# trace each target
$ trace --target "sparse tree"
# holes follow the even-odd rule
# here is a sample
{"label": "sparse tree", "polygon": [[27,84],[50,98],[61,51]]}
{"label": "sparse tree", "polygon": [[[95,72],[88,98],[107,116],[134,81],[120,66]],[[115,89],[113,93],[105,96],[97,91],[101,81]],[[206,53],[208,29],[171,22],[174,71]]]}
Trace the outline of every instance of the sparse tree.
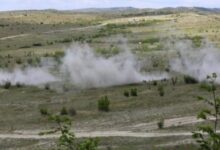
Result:
{"label": "sparse tree", "polygon": [[38,133],[43,136],[44,135],[53,134],[58,132],[62,133],[61,134],[58,140],[57,146],[57,150],[99,150],[97,149],[98,145],[98,140],[96,139],[91,138],[87,140],[85,140],[81,142],[77,142],[76,138],[73,132],[71,132],[72,120],[66,114],[65,116],[61,115],[55,115],[48,113],[43,115],[48,118],[48,120],[56,124],[57,126],[55,129],[45,132]]}
{"label": "sparse tree", "polygon": [[214,73],[210,76],[207,76],[208,83],[205,87],[203,84],[203,88],[207,91],[211,93],[212,95],[210,99],[200,96],[198,96],[198,100],[202,100],[203,101],[209,105],[209,109],[204,109],[198,114],[198,118],[208,120],[210,116],[211,117],[214,117],[214,125],[212,126],[200,126],[198,127],[198,131],[194,132],[193,133],[193,138],[196,139],[197,143],[200,145],[200,149],[203,150],[219,150],[220,146],[220,136],[217,132],[218,118],[219,120],[220,114],[220,99],[216,94],[216,87],[215,83],[216,81],[217,75],[218,74]]}

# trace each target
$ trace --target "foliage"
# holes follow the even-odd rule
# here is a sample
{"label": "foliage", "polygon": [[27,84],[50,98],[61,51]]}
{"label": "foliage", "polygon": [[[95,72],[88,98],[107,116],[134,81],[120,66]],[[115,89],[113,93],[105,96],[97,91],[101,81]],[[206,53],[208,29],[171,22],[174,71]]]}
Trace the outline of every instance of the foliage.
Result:
{"label": "foliage", "polygon": [[130,93],[129,95],[129,91],[125,90],[124,93],[124,94],[125,97],[129,97]]}
{"label": "foliage", "polygon": [[159,95],[162,97],[162,95],[163,97],[165,93],[164,90],[164,86],[163,85],[159,85],[158,88]]}
{"label": "foliage", "polygon": [[49,113],[46,115],[49,121],[56,123],[57,127],[55,129],[45,132],[40,133],[40,135],[54,134],[55,133],[60,132],[61,134],[58,140],[57,147],[58,145],[58,150],[97,150],[98,145],[98,141],[99,140],[90,138],[90,139],[79,142],[76,141],[76,138],[73,132],[71,132],[72,121],[68,116],[56,115],[54,115]]}
{"label": "foliage", "polygon": [[133,96],[138,96],[137,91],[137,89],[136,88],[132,88],[130,91],[130,95]]}
{"label": "foliage", "polygon": [[9,89],[11,87],[11,83],[12,82],[9,81],[5,82],[3,86],[5,89]]}
{"label": "foliage", "polygon": [[102,97],[99,101],[98,99],[98,109],[99,111],[103,111],[108,112],[109,110],[110,101],[109,100],[107,96]]}
{"label": "foliage", "polygon": [[66,107],[63,107],[60,112],[60,115],[68,115],[68,111],[67,111]]}
{"label": "foliage", "polygon": [[44,86],[45,90],[50,90],[50,85],[49,84],[45,84],[45,88]]}
{"label": "foliage", "polygon": [[24,85],[18,82],[16,84],[17,89],[18,88],[20,88],[24,86]]}
{"label": "foliage", "polygon": [[200,145],[200,149],[203,150],[219,150],[220,144],[220,135],[218,134],[217,133],[217,129],[218,121],[220,114],[220,98],[216,96],[216,87],[215,82],[217,77],[216,73],[213,73],[212,76],[207,76],[208,81],[209,81],[207,85],[206,86],[203,84],[202,88],[205,88],[204,89],[212,94],[212,97],[209,99],[206,98],[201,96],[198,96],[198,100],[201,100],[205,102],[209,105],[209,109],[204,109],[198,114],[198,118],[208,120],[209,117],[214,117],[214,126],[200,126],[198,127],[198,131],[194,132],[193,133],[193,138],[196,139],[197,143]]}
{"label": "foliage", "polygon": [[159,129],[163,129],[164,127],[164,120],[162,118],[157,124]]}
{"label": "foliage", "polygon": [[40,111],[41,115],[44,115],[42,116],[47,115],[49,114],[49,113],[47,109],[45,108],[41,108]]}
{"label": "foliage", "polygon": [[187,84],[195,84],[199,82],[194,78],[190,76],[186,75],[184,77],[184,82]]}
{"label": "foliage", "polygon": [[202,44],[203,37],[199,36],[195,36],[191,38],[192,41],[195,47],[200,47]]}
{"label": "foliage", "polygon": [[153,81],[153,85],[156,86],[157,86],[157,81]]}

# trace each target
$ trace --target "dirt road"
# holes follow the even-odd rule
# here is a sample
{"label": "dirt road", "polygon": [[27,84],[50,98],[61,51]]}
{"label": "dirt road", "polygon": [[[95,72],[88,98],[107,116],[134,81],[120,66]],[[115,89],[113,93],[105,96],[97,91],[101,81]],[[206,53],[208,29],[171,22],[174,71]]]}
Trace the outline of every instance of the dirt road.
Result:
{"label": "dirt road", "polygon": [[[153,122],[149,123],[144,123],[131,126],[128,129],[130,130],[120,130],[90,131],[74,131],[75,135],[77,138],[88,137],[132,137],[147,138],[160,137],[181,136],[190,136],[193,134],[189,131],[190,132],[173,132],[161,133],[157,132],[158,127],[156,122]],[[13,133],[1,134],[0,135],[0,139],[51,139],[56,138],[60,136],[59,134],[55,134],[49,135],[40,136],[39,133],[43,131],[40,130],[27,130],[23,131],[14,131]],[[176,118],[168,119],[164,120],[164,128],[166,128],[176,126],[180,126],[188,124],[193,124],[204,121],[205,120],[199,119],[198,119],[194,116],[189,116],[187,117]],[[154,130],[154,132],[145,132],[143,131],[139,132],[135,132],[134,129],[139,129],[142,128],[145,130]],[[208,119],[212,120],[215,118],[210,118]]]}

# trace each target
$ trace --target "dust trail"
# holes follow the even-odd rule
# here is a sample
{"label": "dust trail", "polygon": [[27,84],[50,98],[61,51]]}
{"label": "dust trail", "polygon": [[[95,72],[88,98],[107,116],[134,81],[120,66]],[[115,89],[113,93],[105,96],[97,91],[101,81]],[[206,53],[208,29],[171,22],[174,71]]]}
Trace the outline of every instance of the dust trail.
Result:
{"label": "dust trail", "polygon": [[10,81],[12,85],[14,85],[18,83],[28,85],[35,85],[44,84],[50,82],[58,81],[58,78],[57,78],[50,73],[47,69],[42,68],[38,67],[40,68],[28,68],[21,70],[23,69],[16,69],[11,72],[10,71],[0,70],[0,84],[4,84],[6,82]]}
{"label": "dust trail", "polygon": [[64,58],[62,66],[61,65],[62,74],[66,75],[69,79],[73,84],[79,87],[85,88],[92,87],[101,87],[124,84],[141,82],[144,80],[148,81],[151,80],[156,80],[166,78],[169,76],[163,72],[163,74],[159,73],[152,73],[146,74],[148,73],[141,72],[141,66],[139,62],[131,52],[126,48],[119,54],[109,58],[106,58],[95,53],[93,49],[87,45],[74,44],[71,48],[68,49]]}
{"label": "dust trail", "polygon": [[[201,47],[197,48],[196,49],[190,41],[180,41],[182,42],[177,42],[175,45],[175,50],[176,48],[178,54],[178,58],[177,58],[170,60],[170,65],[171,69],[177,72],[184,74],[189,75],[201,81],[205,80],[207,76],[215,72],[216,73],[220,76],[220,49],[219,49],[209,42],[207,41],[203,41],[203,43]],[[217,82],[220,83],[220,78],[218,78]]]}
{"label": "dust trail", "polygon": [[133,83],[141,82],[144,80],[148,81],[151,80],[158,80],[168,78],[168,74],[159,72],[142,72],[142,66],[140,62],[131,52],[124,42],[119,43],[122,50],[119,54],[107,58],[98,54],[89,46],[85,44],[74,43],[71,47],[66,50],[65,55],[61,60],[61,62],[59,65],[53,59],[49,59],[45,62],[41,61],[41,67],[32,67],[30,66],[24,69],[17,68],[12,71],[0,70],[0,84],[4,84],[6,81],[10,81],[13,84],[19,83],[27,85],[38,85],[53,82],[69,83],[77,87],[81,88],[104,87],[115,85],[119,85]]}

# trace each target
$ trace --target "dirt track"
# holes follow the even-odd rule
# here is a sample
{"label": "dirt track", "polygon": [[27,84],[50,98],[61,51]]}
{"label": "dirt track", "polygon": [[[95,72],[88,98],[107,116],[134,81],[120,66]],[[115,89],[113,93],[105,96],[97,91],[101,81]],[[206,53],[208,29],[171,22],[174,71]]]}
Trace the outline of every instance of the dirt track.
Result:
{"label": "dirt track", "polygon": [[[155,132],[139,132],[131,131],[138,128],[142,128],[145,130],[157,130],[157,125],[156,121],[151,123],[146,123],[138,124],[133,126],[129,126],[130,130],[122,131],[118,130],[100,131],[74,131],[75,135],[77,138],[88,137],[132,137],[147,138],[160,137],[179,136],[190,136],[193,134],[190,132],[178,132],[160,133],[153,131]],[[37,134],[41,132],[40,130],[29,131],[28,130],[24,131],[16,131],[12,133],[4,134],[0,134],[0,139],[51,139],[56,138],[60,136],[59,134],[47,135],[41,136]],[[198,119],[194,116],[188,116],[190,117],[186,117],[176,118],[164,120],[164,128],[166,128],[176,126],[182,126],[182,125],[198,123],[203,121],[202,119]],[[210,118],[211,121],[215,118]]]}

